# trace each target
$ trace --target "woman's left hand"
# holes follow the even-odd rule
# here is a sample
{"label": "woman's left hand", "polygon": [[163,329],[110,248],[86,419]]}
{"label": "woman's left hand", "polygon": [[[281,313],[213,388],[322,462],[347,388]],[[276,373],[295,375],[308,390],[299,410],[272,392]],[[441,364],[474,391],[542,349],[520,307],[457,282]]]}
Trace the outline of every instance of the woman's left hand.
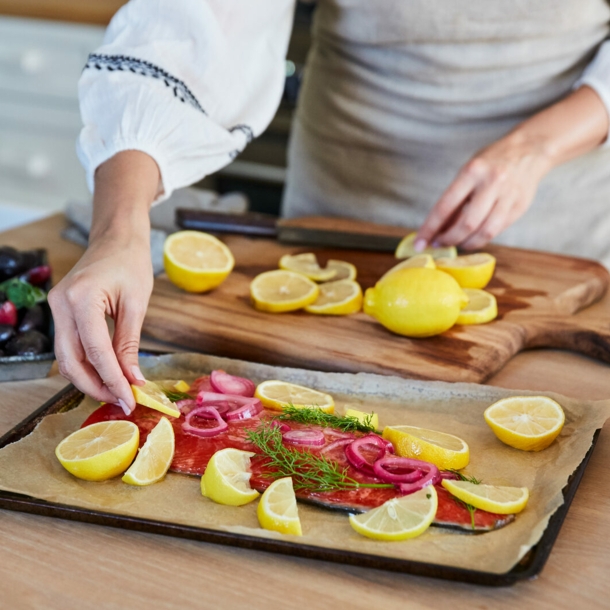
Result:
{"label": "woman's left hand", "polygon": [[552,165],[542,145],[526,141],[521,134],[512,133],[477,153],[461,170],[457,176],[432,209],[417,236],[416,249],[420,250],[428,244],[444,246],[458,245],[465,249],[474,249],[482,247],[523,215],[532,202],[542,177],[551,169]]}

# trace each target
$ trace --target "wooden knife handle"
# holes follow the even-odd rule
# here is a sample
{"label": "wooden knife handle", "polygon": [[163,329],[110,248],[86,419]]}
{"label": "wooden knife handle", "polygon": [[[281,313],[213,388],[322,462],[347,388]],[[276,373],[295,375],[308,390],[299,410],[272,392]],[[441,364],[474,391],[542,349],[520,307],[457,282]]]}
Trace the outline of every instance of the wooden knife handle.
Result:
{"label": "wooden knife handle", "polygon": [[240,214],[231,214],[184,208],[177,208],[175,213],[176,223],[180,228],[184,229],[218,233],[230,233],[252,236],[277,237],[277,220],[275,216],[251,212]]}

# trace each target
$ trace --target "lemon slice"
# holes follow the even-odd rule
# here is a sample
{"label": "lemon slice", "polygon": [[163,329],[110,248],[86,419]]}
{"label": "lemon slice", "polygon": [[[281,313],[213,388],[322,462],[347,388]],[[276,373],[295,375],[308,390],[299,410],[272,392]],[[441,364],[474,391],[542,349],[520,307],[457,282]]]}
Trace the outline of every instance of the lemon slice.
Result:
{"label": "lemon slice", "polygon": [[497,302],[495,296],[488,292],[483,290],[470,288],[464,288],[464,292],[468,298],[468,303],[460,312],[457,319],[456,324],[465,325],[483,324],[495,319],[498,315]]}
{"label": "lemon slice", "polygon": [[469,447],[465,441],[456,436],[441,432],[413,426],[400,425],[398,426],[385,426],[383,433],[383,437],[391,442],[395,449],[397,455],[404,457],[409,457],[433,463],[440,469],[449,469],[460,470],[469,464]]}
{"label": "lemon slice", "polygon": [[210,460],[201,479],[201,494],[220,504],[235,506],[241,506],[254,500],[261,494],[250,487],[249,481],[251,477],[250,460],[254,453],[231,448],[225,448],[215,453]]}
{"label": "lemon slice", "polygon": [[155,382],[162,390],[172,392],[179,392],[186,393],[190,388],[189,384],[182,380],[156,380]]}
{"label": "lemon slice", "polygon": [[457,250],[454,246],[434,248],[436,247],[427,247],[421,252],[415,251],[414,244],[417,233],[413,232],[401,240],[395,251],[395,257],[400,259],[409,258],[419,254],[430,254],[434,259],[441,258],[455,258],[457,255]]}
{"label": "lemon slice", "polygon": [[497,438],[509,446],[526,451],[539,451],[549,446],[562,430],[565,420],[565,414],[560,405],[552,399],[544,396],[517,396],[503,399],[488,407],[484,413],[484,418],[493,431]]}
{"label": "lemon slice", "polygon": [[144,444],[139,451],[134,461],[122,478],[122,481],[128,484],[139,486],[149,485],[161,480],[166,474],[174,457],[175,440],[173,427],[167,418],[162,417],[159,422],[149,434]]}
{"label": "lemon slice", "polygon": [[164,246],[164,265],[166,273],[171,282],[177,286],[189,292],[199,293],[209,291],[222,283],[233,269],[235,262],[232,254],[228,247],[212,235],[196,231],[179,231],[167,237]]}
{"label": "lemon slice", "polygon": [[356,419],[361,423],[374,427],[376,430],[379,426],[379,421],[378,414],[373,412],[372,413],[368,413],[354,409],[348,408],[345,413],[345,417],[352,417]]}
{"label": "lemon slice", "polygon": [[336,271],[333,281],[346,280],[356,280],[357,274],[357,268],[351,263],[343,261],[331,259],[327,263],[326,269]]}
{"label": "lemon slice", "polygon": [[322,269],[319,265],[316,257],[314,253],[302,253],[304,254],[293,255],[287,254],[281,257],[279,264],[280,269],[294,272],[303,275],[312,280],[320,282],[327,281],[335,278],[337,271],[333,269]]}
{"label": "lemon slice", "polygon": [[349,516],[349,522],[353,529],[361,535],[377,540],[392,541],[404,540],[416,537],[425,532],[434,520],[437,511],[438,499],[434,486],[428,486],[412,494],[398,498],[391,499],[379,507],[362,514]]}
{"label": "lemon slice", "polygon": [[325,283],[319,286],[319,295],[315,302],[305,307],[305,310],[310,313],[329,315],[346,315],[356,313],[361,310],[363,297],[361,287],[357,282],[350,280],[340,280]]}
{"label": "lemon slice", "polygon": [[257,310],[277,313],[297,310],[307,306],[314,302],[319,294],[318,285],[303,275],[290,271],[278,270],[261,273],[251,282],[250,289],[251,298],[254,306]]}
{"label": "lemon slice", "polygon": [[260,525],[265,529],[279,532],[283,534],[290,534],[298,536],[302,536],[302,528],[298,514],[298,510],[291,477],[287,477],[276,480],[266,489],[261,498],[257,508],[257,514]]}
{"label": "lemon slice", "polygon": [[297,408],[310,407],[318,408],[327,413],[334,413],[334,401],[331,395],[319,391],[302,386],[278,380],[269,380],[263,382],[257,386],[254,396],[259,399],[264,406],[270,409],[282,411],[286,406],[292,406]]}
{"label": "lemon slice", "polygon": [[498,514],[513,514],[521,512],[526,506],[529,496],[528,488],[523,488],[477,484],[466,481],[444,479],[442,484],[453,496],[479,509]]}
{"label": "lemon slice", "polygon": [[436,258],[436,265],[438,269],[452,275],[463,288],[467,288],[482,289],[488,284],[492,277],[495,269],[496,261],[495,257],[487,253],[478,253],[452,258]]}
{"label": "lemon slice", "polygon": [[122,420],[117,420],[93,424],[77,430],[60,442],[55,451],[55,455],[66,470],[78,478],[93,481],[102,481],[115,477],[122,473],[128,468],[137,452],[139,443],[139,429],[134,423]]}
{"label": "lemon slice", "polygon": [[151,408],[173,417],[180,417],[180,412],[172,402],[167,397],[161,387],[152,381],[146,381],[145,385],[141,386],[132,385],[131,388],[135,399],[138,404]]}
{"label": "lemon slice", "polygon": [[378,280],[378,283],[384,281],[389,276],[395,272],[407,268],[428,268],[432,269],[436,268],[433,257],[429,254],[419,254],[402,261],[390,269]]}

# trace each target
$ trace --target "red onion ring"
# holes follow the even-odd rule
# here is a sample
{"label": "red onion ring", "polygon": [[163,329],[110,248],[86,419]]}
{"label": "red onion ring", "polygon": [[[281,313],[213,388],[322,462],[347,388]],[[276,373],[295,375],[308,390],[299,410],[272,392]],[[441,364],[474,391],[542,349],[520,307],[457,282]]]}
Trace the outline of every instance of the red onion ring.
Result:
{"label": "red onion ring", "polygon": [[231,421],[250,418],[262,411],[262,403],[256,398],[210,392],[199,392],[197,396],[197,403],[203,406],[211,406],[216,408],[219,412],[227,421]]}
{"label": "red onion ring", "polygon": [[[435,465],[419,460],[410,458],[393,456],[386,456],[377,460],[373,465],[373,470],[376,476],[386,482],[397,484],[412,483],[423,478],[425,473],[429,472],[431,468],[437,469]],[[395,473],[388,470],[388,467],[395,467],[407,472]]]}
{"label": "red onion ring", "polygon": [[194,396],[200,392],[205,391],[213,391],[210,381],[210,375],[204,375],[194,380],[189,389],[188,393]]}
{"label": "red onion ring", "polygon": [[355,440],[345,448],[345,454],[348,461],[353,467],[367,474],[374,475],[373,465],[360,453],[360,448],[366,445],[374,445],[379,452],[375,460],[376,461],[383,457],[388,452],[394,453],[394,447],[386,440],[375,434],[369,434]]}
{"label": "red onion ring", "polygon": [[287,432],[291,430],[291,427],[287,424],[280,421],[276,419],[271,422],[270,427],[274,429],[275,428],[279,428],[280,432],[282,433]]}
{"label": "red onion ring", "polygon": [[327,440],[321,430],[302,429],[300,430],[289,430],[283,434],[283,439],[285,443],[303,446],[305,445],[310,446],[323,446]]}
{"label": "red onion ring", "polygon": [[440,471],[440,476],[442,480],[460,480],[460,478],[456,473],[449,471]]}
{"label": "red onion ring", "polygon": [[[228,429],[228,425],[221,417],[216,408],[204,406],[195,408],[186,415],[182,428],[185,433],[200,437],[207,438],[213,437],[227,430]],[[218,426],[211,428],[202,428],[192,425],[191,421],[195,416],[206,417],[201,413],[211,414],[213,419],[216,419]]]}
{"label": "red onion ring", "polygon": [[215,370],[211,372],[210,379],[211,386],[215,391],[223,394],[236,395],[247,397],[253,397],[255,392],[256,386],[251,380],[244,378],[231,375],[221,370]]}
{"label": "red onion ring", "polygon": [[180,412],[185,415],[189,413],[193,409],[197,407],[197,401],[194,399],[184,399],[178,401],[175,403]]}
{"label": "red onion ring", "polygon": [[332,442],[326,446],[320,451],[320,455],[322,455],[332,451],[333,450],[338,447],[347,445],[353,442],[353,437],[348,438],[340,438]]}
{"label": "red onion ring", "polygon": [[232,421],[243,420],[251,418],[257,415],[264,409],[260,400],[255,398],[243,398],[249,402],[245,402],[242,406],[236,409],[229,411],[224,414],[226,421]]}

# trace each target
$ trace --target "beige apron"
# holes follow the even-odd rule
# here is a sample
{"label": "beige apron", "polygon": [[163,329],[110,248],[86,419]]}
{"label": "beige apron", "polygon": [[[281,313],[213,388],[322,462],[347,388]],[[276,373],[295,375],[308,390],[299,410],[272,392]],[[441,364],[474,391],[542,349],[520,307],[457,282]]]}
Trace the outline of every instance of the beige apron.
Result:
{"label": "beige apron", "polygon": [[[346,216],[384,223],[417,227],[462,166],[477,151],[506,134],[513,126],[567,94],[610,31],[610,8],[604,0],[364,0],[319,0],[313,27],[314,41],[308,62],[289,150],[289,168],[283,211],[286,216],[317,214]],[[498,238],[497,242],[598,258],[610,266],[610,149],[604,147],[554,169],[542,182],[533,205],[521,219]]]}

